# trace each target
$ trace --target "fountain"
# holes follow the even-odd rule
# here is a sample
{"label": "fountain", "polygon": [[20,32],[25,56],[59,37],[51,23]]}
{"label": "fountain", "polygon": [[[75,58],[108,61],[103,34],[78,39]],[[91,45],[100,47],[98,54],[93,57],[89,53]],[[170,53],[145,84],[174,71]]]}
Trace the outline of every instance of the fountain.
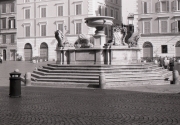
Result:
{"label": "fountain", "polygon": [[106,40],[106,36],[104,33],[104,27],[108,25],[110,26],[113,25],[113,17],[105,16],[97,16],[93,17],[89,17],[85,18],[85,22],[87,25],[87,26],[96,28],[95,34],[93,35],[94,39],[94,45],[89,48],[84,47],[86,48],[80,47],[82,48],[68,47],[59,47],[56,49],[57,53],[57,64],[89,64],[93,65],[98,64],[119,65],[123,64],[136,63],[140,60],[140,53],[139,55],[140,50],[138,47],[134,47],[130,48],[128,46],[112,45],[107,45]]}

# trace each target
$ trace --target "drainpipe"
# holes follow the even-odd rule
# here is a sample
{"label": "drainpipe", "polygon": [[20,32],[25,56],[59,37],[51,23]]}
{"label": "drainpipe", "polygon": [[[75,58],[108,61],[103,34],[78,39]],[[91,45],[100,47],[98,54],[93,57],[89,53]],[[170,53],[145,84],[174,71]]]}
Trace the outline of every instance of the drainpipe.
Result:
{"label": "drainpipe", "polygon": [[34,46],[36,49],[36,0],[34,0]]}

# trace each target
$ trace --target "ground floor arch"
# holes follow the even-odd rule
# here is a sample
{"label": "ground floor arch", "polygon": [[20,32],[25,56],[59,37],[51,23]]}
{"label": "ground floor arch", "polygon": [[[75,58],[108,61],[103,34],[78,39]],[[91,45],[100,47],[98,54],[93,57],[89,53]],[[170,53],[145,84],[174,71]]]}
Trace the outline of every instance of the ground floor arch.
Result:
{"label": "ground floor arch", "polygon": [[40,49],[40,57],[44,59],[48,60],[48,46],[44,41],[42,44],[41,42]]}
{"label": "ground floor arch", "polygon": [[26,43],[24,47],[24,57],[25,61],[31,61],[32,59],[32,47],[30,43]]}
{"label": "ground floor arch", "polygon": [[147,41],[147,43],[146,41],[143,45],[143,57],[148,57],[152,58],[153,56],[153,47],[152,43]]}

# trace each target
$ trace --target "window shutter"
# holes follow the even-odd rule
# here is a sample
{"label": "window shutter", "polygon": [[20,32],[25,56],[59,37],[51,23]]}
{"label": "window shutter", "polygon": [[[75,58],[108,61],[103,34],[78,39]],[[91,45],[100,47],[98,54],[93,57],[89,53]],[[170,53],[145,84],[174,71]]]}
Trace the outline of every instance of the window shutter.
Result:
{"label": "window shutter", "polygon": [[146,2],[147,4],[147,13],[151,13],[151,3],[150,2]]}
{"label": "window shutter", "polygon": [[82,14],[81,13],[81,4],[77,5],[76,6],[76,15]]}
{"label": "window shutter", "polygon": [[30,26],[26,26],[26,37],[30,37]]}
{"label": "window shutter", "polygon": [[169,12],[169,1],[166,1],[167,8],[167,12]]}
{"label": "window shutter", "polygon": [[63,16],[63,6],[58,6],[58,16]]}
{"label": "window shutter", "polygon": [[167,21],[161,21],[161,31],[162,33],[166,33],[167,31]]}
{"label": "window shutter", "polygon": [[41,8],[41,17],[46,17],[46,8]]}
{"label": "window shutter", "polygon": [[14,28],[16,28],[16,20],[14,18]]}
{"label": "window shutter", "polygon": [[81,34],[81,23],[76,23],[76,34]]}
{"label": "window shutter", "polygon": [[6,13],[6,4],[2,4],[2,13]]}
{"label": "window shutter", "polygon": [[171,9],[172,11],[176,11],[177,10],[176,5],[176,1],[172,1],[171,4]]}
{"label": "window shutter", "polygon": [[28,10],[25,10],[25,19],[29,19],[30,17],[30,9],[26,9]]}
{"label": "window shutter", "polygon": [[6,29],[6,19],[4,19],[6,18],[2,19],[2,28],[5,29]]}
{"label": "window shutter", "polygon": [[107,11],[107,7],[105,7],[105,16],[108,16]]}
{"label": "window shutter", "polygon": [[3,35],[3,42],[5,45],[6,41],[6,35]]}
{"label": "window shutter", "polygon": [[9,20],[9,28],[10,30],[12,26],[11,25],[11,20]]}
{"label": "window shutter", "polygon": [[144,2],[144,14],[147,14],[147,2]]}
{"label": "window shutter", "polygon": [[156,12],[159,13],[160,11],[160,2],[157,2],[155,6],[156,6]]}
{"label": "window shutter", "polygon": [[11,34],[11,43],[14,43],[14,34]]}
{"label": "window shutter", "polygon": [[175,33],[175,22],[171,23],[171,32],[174,33]]}
{"label": "window shutter", "polygon": [[101,10],[101,6],[99,6],[99,13],[100,17],[102,14]]}
{"label": "window shutter", "polygon": [[11,12],[15,12],[15,8],[13,7],[15,7],[13,2],[12,4],[11,2]]}
{"label": "window shutter", "polygon": [[146,34],[150,33],[150,22],[144,22],[144,33]]}
{"label": "window shutter", "polygon": [[178,21],[175,21],[175,33],[179,32],[178,31]]}

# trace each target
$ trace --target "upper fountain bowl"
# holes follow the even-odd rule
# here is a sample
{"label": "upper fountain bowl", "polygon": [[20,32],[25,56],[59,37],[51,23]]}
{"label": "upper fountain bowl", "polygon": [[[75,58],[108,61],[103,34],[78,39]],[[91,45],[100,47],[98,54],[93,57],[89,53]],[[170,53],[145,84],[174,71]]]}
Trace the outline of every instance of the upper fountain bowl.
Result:
{"label": "upper fountain bowl", "polygon": [[96,16],[94,17],[89,17],[85,18],[86,22],[84,22],[88,25],[86,26],[93,27],[105,27],[107,25],[113,25],[113,22],[114,18],[113,17],[105,16]]}

